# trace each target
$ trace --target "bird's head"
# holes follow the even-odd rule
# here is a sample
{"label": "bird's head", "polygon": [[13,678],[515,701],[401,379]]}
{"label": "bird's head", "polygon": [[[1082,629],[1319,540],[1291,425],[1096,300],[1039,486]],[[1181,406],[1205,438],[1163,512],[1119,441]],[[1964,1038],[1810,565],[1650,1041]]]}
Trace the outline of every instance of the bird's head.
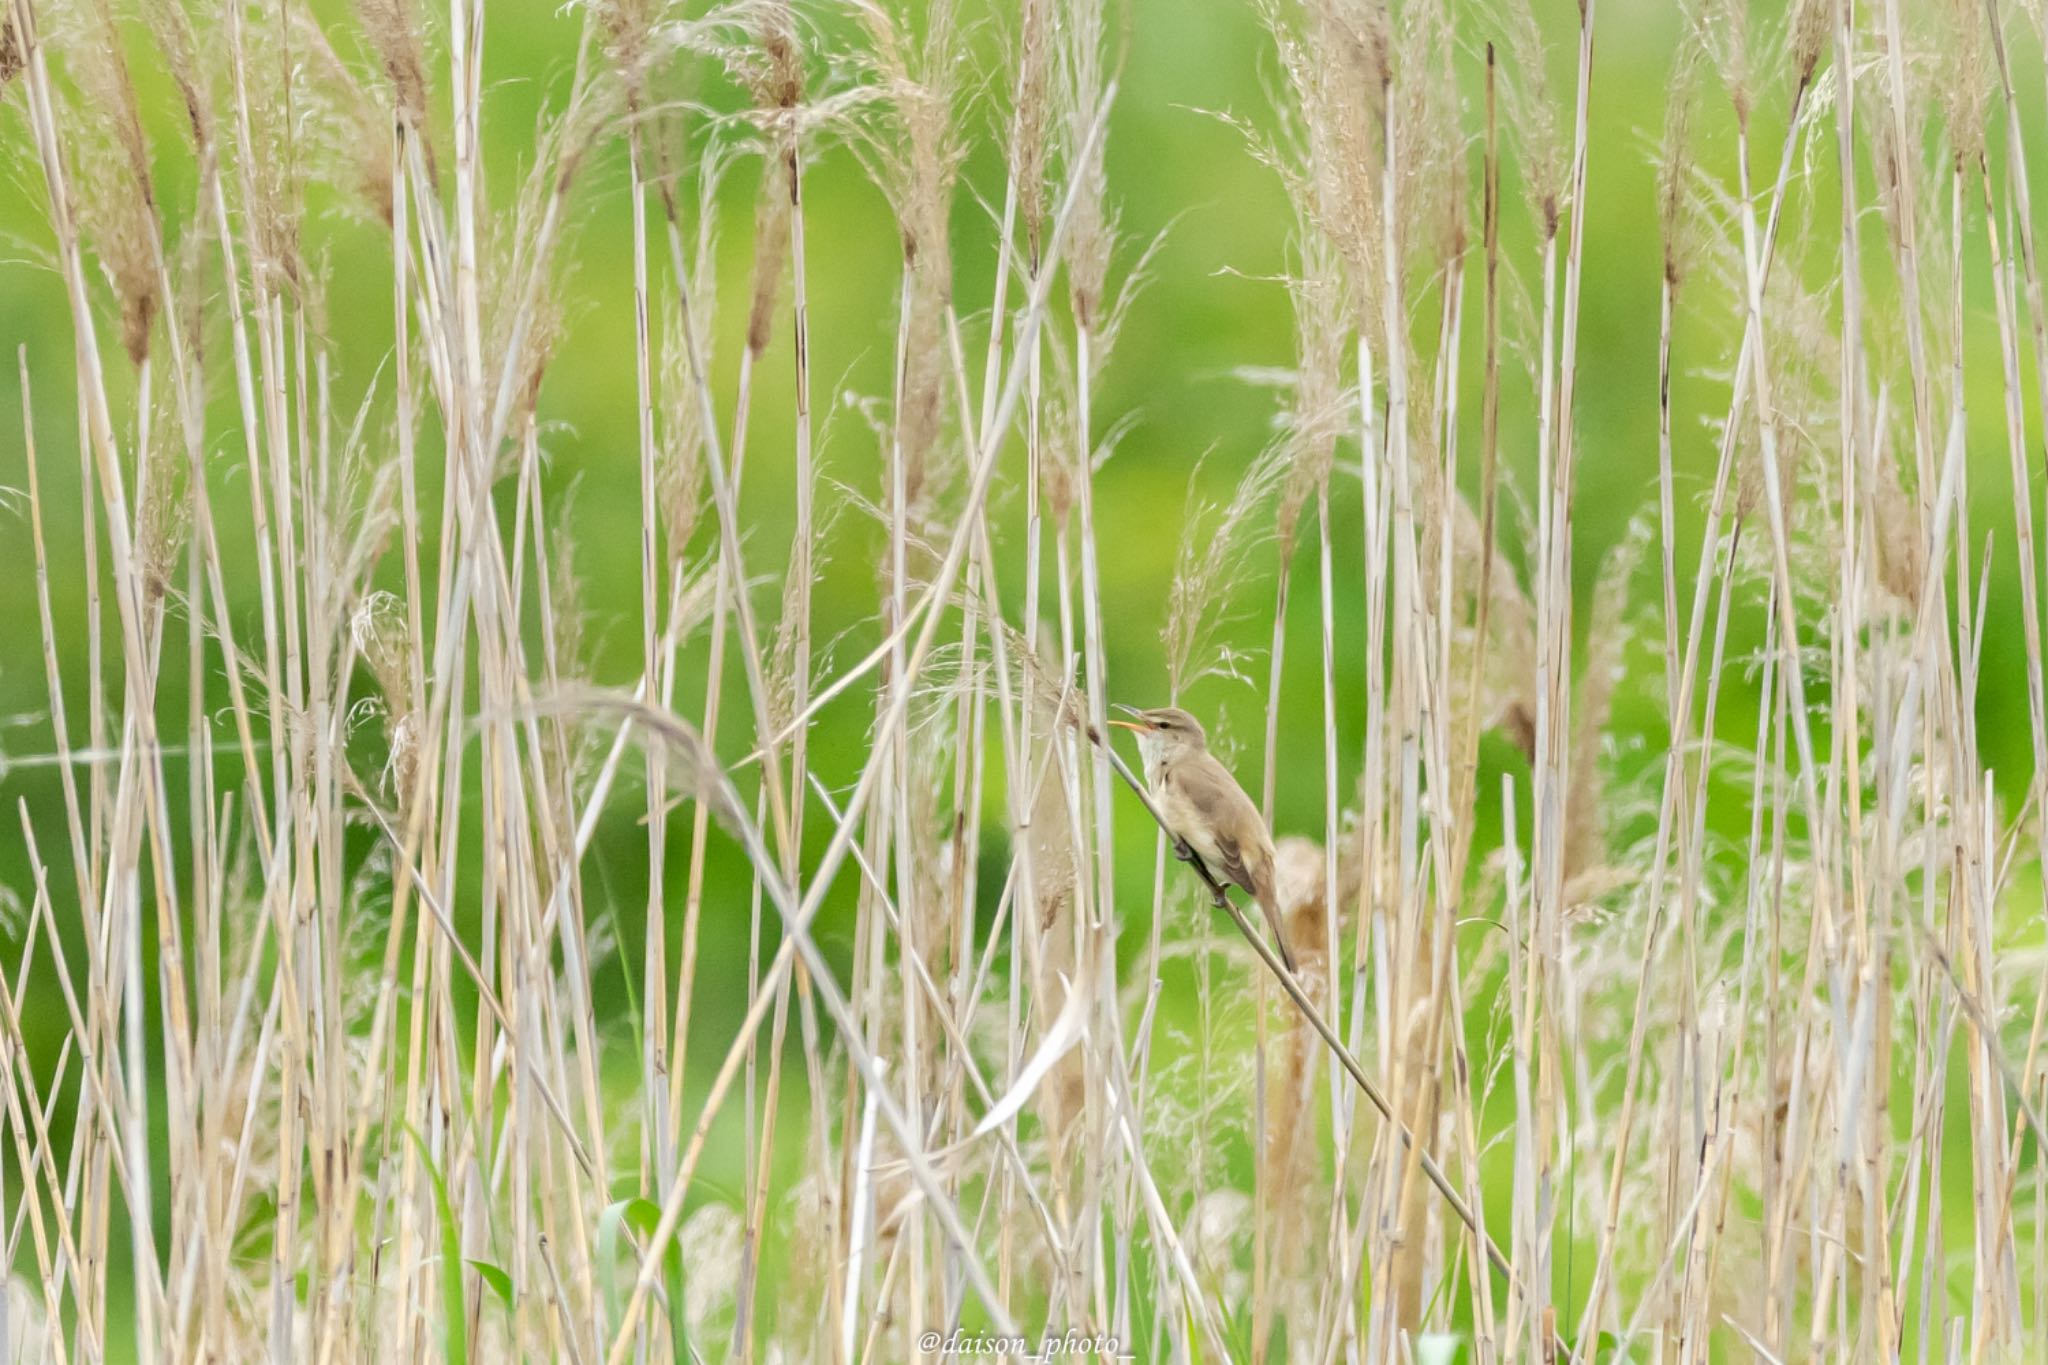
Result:
{"label": "bird's head", "polygon": [[1120,705],[1116,707],[1131,719],[1113,719],[1109,723],[1134,731],[1143,751],[1169,757],[1180,753],[1197,753],[1206,750],[1206,736],[1201,724],[1189,712],[1177,707],[1139,709]]}

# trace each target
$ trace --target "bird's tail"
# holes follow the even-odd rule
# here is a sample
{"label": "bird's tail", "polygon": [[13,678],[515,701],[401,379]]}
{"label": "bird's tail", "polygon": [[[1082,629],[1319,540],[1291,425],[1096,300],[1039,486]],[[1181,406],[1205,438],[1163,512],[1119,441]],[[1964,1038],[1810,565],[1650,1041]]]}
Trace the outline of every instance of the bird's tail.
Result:
{"label": "bird's tail", "polygon": [[1276,897],[1270,894],[1257,899],[1272,934],[1276,951],[1290,974],[1297,972],[1297,964],[1284,932],[1284,922]]}

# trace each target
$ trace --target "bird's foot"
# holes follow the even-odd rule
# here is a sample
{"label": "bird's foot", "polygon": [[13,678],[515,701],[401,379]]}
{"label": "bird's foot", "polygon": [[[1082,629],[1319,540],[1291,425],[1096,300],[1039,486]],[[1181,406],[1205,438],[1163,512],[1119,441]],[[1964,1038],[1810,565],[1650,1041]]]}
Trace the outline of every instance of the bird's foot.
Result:
{"label": "bird's foot", "polygon": [[1182,862],[1191,863],[1195,862],[1195,853],[1185,839],[1175,837],[1173,844],[1174,857]]}

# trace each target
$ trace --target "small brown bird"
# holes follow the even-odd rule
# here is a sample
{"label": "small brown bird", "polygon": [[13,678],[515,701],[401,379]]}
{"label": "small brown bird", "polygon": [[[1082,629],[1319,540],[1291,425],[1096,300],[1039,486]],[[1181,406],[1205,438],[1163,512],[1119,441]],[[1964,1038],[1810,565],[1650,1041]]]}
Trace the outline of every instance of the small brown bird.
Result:
{"label": "small brown bird", "polygon": [[1135,732],[1151,797],[1174,840],[1176,855],[1184,861],[1198,859],[1217,881],[1237,885],[1256,899],[1273,934],[1277,950],[1290,972],[1296,967],[1284,935],[1276,888],[1274,844],[1258,809],[1230,773],[1207,749],[1205,730],[1191,714],[1175,706],[1144,710],[1118,705],[1134,719],[1109,722]]}

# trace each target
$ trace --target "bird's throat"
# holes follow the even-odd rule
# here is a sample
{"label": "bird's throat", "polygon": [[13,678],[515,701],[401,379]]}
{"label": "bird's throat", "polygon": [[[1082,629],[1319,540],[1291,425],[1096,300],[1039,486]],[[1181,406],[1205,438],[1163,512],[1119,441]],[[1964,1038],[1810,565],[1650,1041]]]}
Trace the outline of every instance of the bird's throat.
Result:
{"label": "bird's throat", "polygon": [[1156,795],[1162,792],[1167,777],[1168,767],[1162,746],[1155,742],[1141,744],[1144,775],[1148,788]]}

